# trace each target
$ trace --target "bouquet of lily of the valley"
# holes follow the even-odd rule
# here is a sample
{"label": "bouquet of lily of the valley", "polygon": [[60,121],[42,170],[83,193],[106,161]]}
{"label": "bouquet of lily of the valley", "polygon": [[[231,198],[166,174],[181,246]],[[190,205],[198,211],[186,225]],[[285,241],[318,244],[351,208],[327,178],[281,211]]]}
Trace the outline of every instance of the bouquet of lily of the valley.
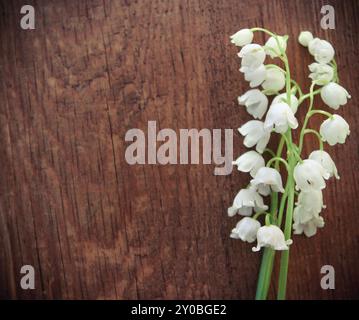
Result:
{"label": "bouquet of lily of the valley", "polygon": [[[318,228],[324,227],[324,221],[320,213],[324,207],[322,191],[326,185],[326,181],[331,177],[339,178],[335,164],[329,154],[324,149],[324,141],[331,146],[344,143],[350,132],[348,123],[340,116],[314,106],[314,97],[319,94],[323,102],[331,109],[338,110],[341,105],[345,105],[350,94],[340,85],[333,47],[329,42],[315,37],[308,31],[301,32],[298,38],[299,43],[307,48],[316,61],[309,65],[311,83],[309,93],[304,93],[296,81],[291,78],[289,62],[286,52],[288,36],[280,36],[263,28],[241,29],[231,37],[231,42],[237,46],[242,47],[238,55],[241,60],[240,70],[252,89],[237,98],[239,105],[244,105],[248,113],[254,118],[241,126],[238,130],[244,138],[244,145],[249,148],[256,148],[243,154],[232,163],[237,166],[239,171],[248,172],[252,178],[247,186],[239,191],[227,213],[231,217],[238,215],[243,216],[231,233],[230,237],[251,243],[257,241],[257,245],[251,249],[258,252],[264,247],[257,288],[256,299],[266,299],[270,284],[275,252],[281,250],[281,256],[277,299],[285,299],[290,246],[292,233],[309,237],[315,236]],[[308,155],[303,155],[303,146],[308,133],[317,137],[319,148]],[[318,130],[308,127],[308,120],[314,116],[320,116],[325,118]],[[252,42],[255,32],[263,32],[269,37],[264,46]],[[270,137],[276,133],[280,138],[276,151],[267,147]],[[303,109],[306,113],[303,124],[300,128],[295,114]],[[282,66],[274,64],[264,64],[266,56],[281,61]],[[299,139],[295,142],[292,136],[292,130],[299,130]],[[270,196],[270,205],[265,204],[263,197]],[[266,152],[270,158],[267,162],[262,155]],[[274,96],[270,105],[268,98]]]}

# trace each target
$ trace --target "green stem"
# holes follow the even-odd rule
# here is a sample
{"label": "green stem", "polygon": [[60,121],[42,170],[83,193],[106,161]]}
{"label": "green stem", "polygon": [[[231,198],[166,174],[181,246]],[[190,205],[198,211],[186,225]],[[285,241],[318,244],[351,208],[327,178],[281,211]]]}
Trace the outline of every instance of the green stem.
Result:
{"label": "green stem", "polygon": [[277,161],[281,162],[285,165],[287,172],[289,169],[287,161],[286,162],[283,158],[279,157],[276,156],[269,160],[266,166],[269,167],[270,167],[273,162],[276,161],[277,163]]}
{"label": "green stem", "polygon": [[[264,251],[262,257],[259,273],[256,294],[255,300],[263,300],[267,299],[267,298],[273,266],[275,255],[275,250],[268,248],[264,248]],[[271,214],[276,217],[278,215],[276,214],[278,207],[278,193],[272,191],[271,196]],[[283,137],[280,140],[277,150],[276,156],[279,157],[282,153],[285,141]],[[279,161],[276,161],[275,166],[276,169],[279,170]]]}
{"label": "green stem", "polygon": [[[293,214],[294,204],[294,184],[293,171],[296,164],[296,160],[293,154],[289,156],[289,171],[287,180],[288,186],[288,198],[286,216],[284,231],[284,235],[286,240],[290,239],[291,235],[292,227]],[[285,299],[286,293],[287,277],[288,273],[289,257],[289,249],[284,251],[283,251],[281,255],[280,266],[279,280],[278,287],[278,293],[277,297],[279,301]],[[288,132],[288,136],[290,136],[291,141],[291,132]]]}
{"label": "green stem", "polygon": [[270,214],[268,212],[264,211],[259,211],[261,212],[257,212],[252,218],[256,220],[258,219],[258,217],[264,214]]}
{"label": "green stem", "polygon": [[294,85],[298,90],[300,97],[300,99],[303,95],[303,93],[299,85],[295,80],[291,79],[291,83],[295,84]]}
{"label": "green stem", "polygon": [[282,196],[279,209],[277,224],[278,227],[281,227],[282,219],[283,219],[283,215],[285,206],[288,195],[289,185],[287,180],[287,182],[285,187],[285,191],[283,195]]}
{"label": "green stem", "polygon": [[313,106],[314,98],[313,92],[315,84],[313,81],[310,87],[310,103],[303,125],[300,135],[299,148],[299,153],[301,153],[303,147],[304,137],[304,132],[308,123]]}
{"label": "green stem", "polygon": [[310,133],[315,134],[318,139],[319,144],[320,148],[320,150],[323,150],[323,142],[321,136],[316,130],[310,129],[305,129],[304,132],[303,136]]}
{"label": "green stem", "polygon": [[[296,157],[296,151],[293,144],[292,137],[291,128],[286,132],[286,136],[288,143],[287,147],[288,149],[288,173],[286,191],[288,195],[286,218],[284,230],[284,235],[286,240],[290,239],[291,235],[292,225],[292,218],[294,206],[294,184],[293,171],[295,166],[297,162]],[[277,299],[285,299],[288,269],[289,259],[289,247],[288,250],[283,251],[281,254],[280,268],[279,279],[278,294]],[[291,80],[288,59],[285,53],[283,53],[285,67],[286,73],[286,86],[287,100],[289,107],[291,104]]]}
{"label": "green stem", "polygon": [[334,69],[334,76],[333,81],[339,84],[339,80],[338,71],[337,64],[334,58],[332,61],[332,62],[331,66],[332,65]]}
{"label": "green stem", "polygon": [[269,148],[265,148],[263,154],[265,152],[269,153],[272,157],[275,157],[276,156],[274,152],[270,149]]}
{"label": "green stem", "polygon": [[[291,129],[289,129],[286,134],[282,136],[280,144],[278,147],[277,155],[268,163],[271,164],[272,160],[275,161],[275,167],[279,170],[279,162],[283,162],[287,164],[288,175],[285,193],[282,197],[281,205],[280,222],[279,219],[275,222],[280,225],[284,209],[284,205],[288,193],[288,198],[286,220],[284,234],[286,239],[290,239],[292,226],[292,219],[294,204],[294,184],[293,171],[296,164],[296,152],[298,151],[293,144],[292,139]],[[259,275],[257,288],[256,299],[262,300],[267,298],[268,291],[270,286],[270,282],[275,254],[275,250],[265,247],[262,259]],[[283,49],[280,47],[278,39],[275,35],[262,28],[255,28],[251,31],[263,31],[275,37],[281,52],[281,59],[285,65],[286,86],[287,102],[290,107],[291,104],[291,80],[288,59]],[[288,268],[289,254],[289,250],[282,252],[280,273],[278,298],[281,298],[285,297],[286,285]],[[282,149],[284,145],[286,141],[288,157],[288,164],[281,158]],[[276,198],[273,198],[273,192],[272,194],[272,198],[277,200],[275,203],[272,199],[271,212],[272,216],[278,207],[278,193]]]}
{"label": "green stem", "polygon": [[279,70],[285,74],[286,71],[277,65],[273,64],[268,64],[264,66],[268,69],[271,68],[279,69],[277,70]]}
{"label": "green stem", "polygon": [[[275,219],[277,218],[278,206],[278,193],[276,192],[272,192],[271,195],[271,213]],[[283,150],[284,144],[285,142],[283,138],[281,138],[278,146],[276,155],[273,157],[279,158],[281,157]],[[274,167],[278,172],[280,168],[279,167],[280,162],[277,160],[276,159],[275,165]]]}
{"label": "green stem", "polygon": [[326,111],[322,110],[313,110],[307,113],[308,117],[309,118],[314,115],[316,114],[320,114],[328,117],[329,118],[333,117],[334,116],[330,113]]}
{"label": "green stem", "polygon": [[269,288],[270,280],[271,275],[273,267],[273,262],[275,254],[275,250],[267,247],[264,250],[261,263],[258,279],[257,288],[255,299],[258,300],[265,300],[267,297]]}
{"label": "green stem", "polygon": [[[311,94],[312,93],[308,93],[308,94],[301,95],[303,96],[299,99],[298,104],[299,106],[305,99],[310,98]],[[322,89],[321,87],[320,89],[318,89],[314,91],[313,90],[313,95],[316,95],[320,93]]]}
{"label": "green stem", "polygon": [[252,32],[259,31],[263,32],[271,36],[276,37],[276,35],[268,30],[263,28],[257,27],[250,29]]}

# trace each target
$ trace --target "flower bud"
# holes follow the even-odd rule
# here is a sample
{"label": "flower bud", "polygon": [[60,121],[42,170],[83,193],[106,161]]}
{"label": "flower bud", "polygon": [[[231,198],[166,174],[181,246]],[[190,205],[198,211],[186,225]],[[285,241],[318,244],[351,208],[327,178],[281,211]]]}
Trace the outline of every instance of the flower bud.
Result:
{"label": "flower bud", "polygon": [[262,65],[265,59],[265,52],[263,48],[263,47],[258,44],[246,44],[241,50],[238,54],[239,57],[242,58],[240,71],[243,72],[247,72],[255,69]]}
{"label": "flower bud", "polygon": [[324,103],[326,104],[330,107],[336,110],[342,105],[344,105],[347,103],[347,99],[351,97],[346,89],[336,83],[332,82],[323,87],[321,91],[321,97]]}
{"label": "flower bud", "polygon": [[231,36],[230,35],[231,42],[237,46],[243,46],[251,43],[253,39],[253,32],[249,29],[242,29],[240,30]]}
{"label": "flower bud", "polygon": [[338,115],[334,115],[331,117],[324,121],[320,127],[320,134],[322,138],[322,140],[328,142],[328,144],[332,146],[338,143],[342,144],[345,143],[346,138],[350,133],[349,125],[345,120],[345,119]]}
{"label": "flower bud", "polygon": [[307,31],[302,31],[299,36],[298,39],[299,43],[303,46],[308,48],[309,42],[313,40],[313,36],[311,32]]}
{"label": "flower bud", "polygon": [[233,162],[233,165],[237,165],[238,170],[244,172],[250,172],[250,174],[253,178],[255,176],[258,170],[262,167],[264,167],[265,163],[264,159],[262,155],[253,150],[252,150],[243,154]]}
{"label": "flower bud", "polygon": [[[281,49],[284,53],[286,51],[287,43],[287,38],[282,36],[277,36],[278,42],[274,37],[270,37],[265,44],[265,50],[266,54],[273,58],[277,57],[281,55]],[[279,47],[278,45],[279,42]]]}
{"label": "flower bud", "polygon": [[310,54],[314,56],[315,60],[320,63],[329,63],[334,57],[335,52],[333,47],[332,46],[328,41],[319,39],[320,38],[316,38],[309,42],[309,43],[308,47]]}
{"label": "flower bud", "polygon": [[245,217],[239,221],[234,229],[232,229],[230,237],[234,239],[240,239],[247,242],[251,243],[255,241],[256,239],[257,232],[261,225],[258,221],[252,218],[248,217]]}
{"label": "flower bud", "polygon": [[282,71],[281,71],[276,68],[267,68],[266,72],[266,76],[264,81],[262,84],[263,89],[267,91],[270,95],[271,94],[275,93],[283,89],[285,85],[285,77]]}
{"label": "flower bud", "polygon": [[238,103],[241,105],[245,105],[248,113],[252,115],[254,118],[261,119],[267,110],[268,104],[268,99],[260,90],[256,89],[253,89],[248,91],[244,94],[242,96],[238,97]]}

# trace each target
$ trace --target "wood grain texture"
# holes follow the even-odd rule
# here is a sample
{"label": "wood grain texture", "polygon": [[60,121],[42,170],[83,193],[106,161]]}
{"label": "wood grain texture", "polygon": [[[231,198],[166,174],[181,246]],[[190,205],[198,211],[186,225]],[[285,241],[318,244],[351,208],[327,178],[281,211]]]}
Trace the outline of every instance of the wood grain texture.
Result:
{"label": "wood grain texture", "polygon": [[[342,179],[329,182],[325,194],[326,209],[323,215],[327,224],[312,240],[297,236],[291,251],[288,291],[288,299],[328,299],[359,298],[359,241],[358,214],[359,170],[358,47],[359,5],[357,0],[299,1],[247,1],[149,0],[25,1],[36,6],[36,30],[24,31],[19,27],[21,1],[4,1],[0,3],[0,298],[38,299],[250,299],[254,297],[260,255],[251,252],[251,245],[229,239],[229,232],[237,220],[227,218],[226,211],[237,191],[248,182],[248,176],[237,172],[227,176],[213,176],[214,165],[128,165],[125,160],[125,132],[132,127],[146,130],[148,120],[156,120],[159,128],[237,128],[251,117],[236,105],[236,97],[249,87],[238,70],[237,49],[229,43],[228,36],[243,27],[261,26],[290,36],[288,51],[294,77],[308,90],[308,65],[312,58],[296,41],[299,32],[306,29],[334,43],[342,83],[352,95],[350,103],[339,111],[351,124],[351,134],[347,143],[330,149]],[[20,288],[20,267],[25,264],[32,264],[36,271],[36,289],[25,291]],[[333,4],[336,15],[336,29],[324,31],[320,27],[320,9],[323,4]],[[334,265],[336,272],[336,289],[324,291],[320,286],[320,267],[326,264]],[[235,135],[235,156],[243,151],[242,138]],[[314,139],[307,142],[306,153],[318,145]],[[319,118],[310,123],[316,127],[321,123]],[[256,35],[256,41],[263,43],[264,37]],[[274,298],[276,288],[272,286],[270,294]]]}

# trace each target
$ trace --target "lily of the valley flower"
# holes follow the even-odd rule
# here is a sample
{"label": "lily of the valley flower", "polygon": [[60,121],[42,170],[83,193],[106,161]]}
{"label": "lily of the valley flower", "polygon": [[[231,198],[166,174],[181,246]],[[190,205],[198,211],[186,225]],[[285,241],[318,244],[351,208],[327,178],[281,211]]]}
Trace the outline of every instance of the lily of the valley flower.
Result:
{"label": "lily of the valley flower", "polygon": [[308,47],[309,43],[313,40],[313,36],[311,32],[307,31],[302,31],[299,36],[298,39],[299,42],[302,46],[307,47]]}
{"label": "lily of the valley flower", "polygon": [[293,175],[296,183],[297,188],[303,191],[310,191],[313,189],[317,190],[320,189],[324,189],[326,185],[324,179],[329,179],[329,173],[316,161],[309,159],[305,159],[302,163],[298,163],[294,169]]}
{"label": "lily of the valley flower", "polygon": [[237,46],[243,46],[251,43],[253,39],[254,34],[253,33],[250,29],[242,29],[240,30],[231,36],[230,35],[231,42]]}
{"label": "lily of the valley flower", "polygon": [[324,103],[326,104],[330,107],[336,110],[342,105],[344,105],[347,103],[347,99],[351,97],[346,89],[336,83],[332,82],[323,87],[321,91],[321,97]]}
{"label": "lily of the valley flower", "polygon": [[274,225],[270,225],[268,226],[264,226],[260,227],[257,233],[257,246],[252,248],[254,252],[258,251],[263,247],[267,247],[271,248],[275,250],[289,250],[288,246],[293,243],[291,239],[285,240],[285,236],[280,228]]}
{"label": "lily of the valley flower", "polygon": [[[319,214],[325,206],[323,202],[323,195],[321,190],[320,189],[316,190],[314,189],[309,190],[311,191],[301,191],[298,196],[298,200],[296,204],[297,206],[306,211],[310,213],[310,218],[314,214]],[[303,219],[302,222],[304,221]]]}
{"label": "lily of the valley flower", "polygon": [[269,109],[265,119],[264,126],[265,130],[273,129],[278,133],[285,133],[288,129],[288,127],[294,129],[298,127],[298,122],[294,115],[292,110],[287,103],[280,103],[272,104]]}
{"label": "lily of the valley flower", "polygon": [[276,68],[271,67],[266,69],[266,74],[264,82],[262,84],[263,89],[267,91],[270,94],[275,93],[283,89],[285,85],[285,77],[282,71]]}
{"label": "lily of the valley flower", "polygon": [[333,115],[333,116],[329,118],[322,123],[320,127],[320,135],[322,136],[322,140],[328,142],[328,144],[332,146],[338,143],[342,144],[345,143],[346,138],[350,133],[349,125],[345,120],[345,119],[338,115]]}
{"label": "lily of the valley flower", "polygon": [[246,189],[241,189],[235,198],[232,207],[228,208],[228,216],[232,217],[237,213],[243,216],[251,216],[253,212],[253,208],[256,212],[268,210],[268,206],[264,205],[263,199],[254,188],[251,187]]}
{"label": "lily of the valley flower", "polygon": [[270,194],[271,190],[275,192],[284,192],[283,186],[282,183],[282,179],[278,171],[272,168],[265,167],[261,167],[258,171],[255,176],[251,181],[251,185],[257,188],[258,192],[263,195],[266,196]]}
{"label": "lily of the valley flower", "polygon": [[293,213],[293,222],[294,220],[293,228],[296,234],[300,234],[304,232],[306,236],[310,237],[316,234],[317,228],[324,226],[324,221],[319,215],[323,208],[324,208],[322,190],[311,189],[310,191],[301,191],[298,197],[298,202],[295,204],[297,205]]}
{"label": "lily of the valley flower", "polygon": [[308,158],[312,160],[316,161],[321,164],[322,167],[326,170],[330,177],[335,176],[335,178],[339,179],[338,171],[334,162],[328,153],[324,151],[320,150],[316,150],[311,153]]}
{"label": "lily of the valley flower", "polygon": [[257,44],[246,44],[241,50],[238,54],[239,57],[242,58],[240,71],[245,73],[251,70],[253,70],[257,68],[262,65],[265,59],[265,52],[262,46],[261,46]]}
{"label": "lily of the valley flower", "polygon": [[334,71],[332,67],[330,65],[319,63],[311,63],[313,64],[309,65],[309,70],[313,73],[310,73],[309,77],[319,85],[324,85],[328,83],[332,80],[334,75]]}
{"label": "lily of the valley flower", "polygon": [[294,210],[293,217],[294,222],[293,224],[294,234],[300,234],[304,233],[307,237],[311,237],[315,235],[317,232],[317,228],[321,228],[324,227],[324,219],[320,216],[314,216],[309,220],[305,222],[300,222],[299,218],[298,217],[299,211]]}
{"label": "lily of the valley flower", "polygon": [[[277,36],[278,42],[274,37],[270,37],[265,44],[265,50],[266,54],[273,58],[277,57],[281,55],[281,49],[284,53],[285,52],[287,45],[287,38],[282,36]],[[278,45],[279,42],[279,47]]]}
{"label": "lily of the valley flower", "polygon": [[241,68],[240,71],[243,70],[245,70],[244,75],[245,80],[249,82],[250,87],[253,88],[258,86],[265,80],[266,74],[266,69],[264,64],[261,64],[260,66],[254,69],[245,68]]}
{"label": "lily of the valley flower", "polygon": [[[290,107],[295,115],[296,111],[297,112],[299,102],[296,96],[292,94],[291,96],[290,94]],[[285,93],[283,93],[276,96],[275,97],[272,102],[272,105],[275,104],[283,102],[289,104],[287,100],[287,94]]]}
{"label": "lily of the valley flower", "polygon": [[320,38],[316,38],[309,42],[308,47],[310,54],[313,55],[315,60],[320,63],[329,63],[334,57],[335,52],[333,47],[332,46],[328,41],[319,39]]}
{"label": "lily of the valley flower", "polygon": [[254,146],[255,144],[256,146],[256,151],[260,153],[263,153],[269,141],[270,137],[270,131],[264,129],[264,124],[262,121],[256,120],[251,120],[246,123],[239,128],[238,130],[242,136],[246,136],[245,137],[243,142],[245,146],[249,148]]}
{"label": "lily of the valley flower", "polygon": [[251,243],[255,241],[258,229],[261,227],[260,223],[256,220],[252,218],[248,217],[245,217],[239,221],[236,226],[231,232],[230,237],[234,239],[240,239],[247,242]]}
{"label": "lily of the valley flower", "polygon": [[319,213],[314,211],[312,211],[305,209],[302,205],[298,205],[294,208],[293,215],[293,219],[295,223],[300,224],[304,224],[311,220],[315,217],[319,217]]}
{"label": "lily of the valley flower", "polygon": [[260,90],[256,89],[253,89],[248,91],[244,94],[242,96],[238,97],[238,103],[241,105],[245,105],[248,113],[252,115],[255,118],[261,119],[267,110],[268,104],[268,99],[265,94],[263,94]]}
{"label": "lily of the valley flower", "polygon": [[246,172],[250,172],[250,174],[253,178],[255,176],[258,170],[262,167],[264,167],[265,163],[263,156],[255,151],[251,150],[243,154],[233,162],[233,165],[237,165],[239,171]]}

